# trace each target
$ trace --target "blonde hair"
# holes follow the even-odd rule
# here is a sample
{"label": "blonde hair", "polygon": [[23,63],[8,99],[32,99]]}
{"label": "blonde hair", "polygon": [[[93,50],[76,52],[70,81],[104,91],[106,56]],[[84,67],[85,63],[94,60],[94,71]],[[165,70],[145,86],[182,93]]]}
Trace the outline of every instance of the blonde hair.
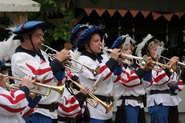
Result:
{"label": "blonde hair", "polygon": [[151,50],[153,47],[158,46],[163,46],[163,43],[161,42],[157,39],[153,39],[148,45],[148,50]]}

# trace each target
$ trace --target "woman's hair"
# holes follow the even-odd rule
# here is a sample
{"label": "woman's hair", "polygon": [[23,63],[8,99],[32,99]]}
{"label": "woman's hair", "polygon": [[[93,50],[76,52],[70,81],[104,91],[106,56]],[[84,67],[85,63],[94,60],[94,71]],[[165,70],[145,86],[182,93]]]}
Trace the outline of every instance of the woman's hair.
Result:
{"label": "woman's hair", "polygon": [[155,46],[163,46],[160,40],[156,39],[153,39],[148,45],[147,49],[148,49],[149,52],[150,50],[150,49],[154,47]]}

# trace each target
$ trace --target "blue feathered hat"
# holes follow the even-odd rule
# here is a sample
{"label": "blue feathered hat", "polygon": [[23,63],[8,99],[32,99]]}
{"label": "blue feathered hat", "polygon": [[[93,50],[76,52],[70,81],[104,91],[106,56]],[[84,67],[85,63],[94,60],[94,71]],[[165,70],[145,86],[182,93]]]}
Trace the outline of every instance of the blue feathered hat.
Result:
{"label": "blue feathered hat", "polygon": [[122,35],[118,37],[114,42],[111,48],[114,49],[115,48],[119,48],[122,43],[128,38],[130,39],[130,43],[133,44],[135,44],[135,41],[128,35]]}
{"label": "blue feathered hat", "polygon": [[77,38],[76,43],[76,44],[78,48],[84,46],[88,41],[89,43],[90,39],[88,39],[90,35],[91,36],[93,34],[98,33],[100,35],[101,39],[102,39],[102,38],[105,33],[100,27],[96,26],[90,26],[89,28],[85,29],[83,33]]}
{"label": "blue feathered hat", "polygon": [[29,21],[20,25],[16,28],[13,30],[13,33],[18,35],[22,35],[30,31],[31,31],[37,27],[41,28],[44,32],[47,27],[47,24],[45,22],[41,21]]}
{"label": "blue feathered hat", "polygon": [[70,37],[70,39],[71,45],[75,39],[76,41],[77,36],[78,38],[78,33],[83,29],[85,29],[89,27],[89,25],[87,24],[77,24],[72,30]]}

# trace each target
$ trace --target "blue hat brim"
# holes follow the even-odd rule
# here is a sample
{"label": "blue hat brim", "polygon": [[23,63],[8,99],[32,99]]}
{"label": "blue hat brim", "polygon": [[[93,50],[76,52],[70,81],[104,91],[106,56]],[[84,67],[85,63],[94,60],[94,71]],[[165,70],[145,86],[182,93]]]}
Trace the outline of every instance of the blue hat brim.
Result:
{"label": "blue hat brim", "polygon": [[70,37],[70,42],[72,45],[74,41],[75,41],[79,34],[77,34],[83,31],[81,30],[84,30],[88,28],[88,26],[86,25],[79,24],[75,26],[72,31]]}
{"label": "blue hat brim", "polygon": [[36,28],[38,27],[42,29],[44,32],[48,26],[47,24],[42,21],[30,21],[28,22],[27,22],[18,26],[17,28],[13,30],[13,33],[18,35],[22,35],[29,32],[30,31],[31,31]]}
{"label": "blue hat brim", "polygon": [[76,43],[77,47],[79,48],[83,46],[91,40],[89,39],[88,41],[88,38],[90,38],[90,36],[96,33],[98,33],[100,35],[101,39],[102,39],[105,34],[105,33],[102,29],[97,26],[92,26],[84,30],[84,32],[77,38]]}

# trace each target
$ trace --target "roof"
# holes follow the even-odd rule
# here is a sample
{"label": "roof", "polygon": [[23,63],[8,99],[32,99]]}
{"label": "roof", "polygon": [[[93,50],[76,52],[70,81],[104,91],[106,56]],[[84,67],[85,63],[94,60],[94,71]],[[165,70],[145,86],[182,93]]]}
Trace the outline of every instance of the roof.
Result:
{"label": "roof", "polygon": [[148,0],[131,0],[133,1],[127,0],[74,0],[74,4],[75,8],[86,8],[103,9],[115,9],[120,10],[118,9],[129,10],[152,11],[170,12],[185,12],[185,6],[184,8],[185,0],[152,0],[154,1]]}
{"label": "roof", "polygon": [[100,18],[104,13],[108,12],[108,13],[111,17],[117,12],[123,17],[127,14],[125,13],[129,13],[134,17],[135,17],[140,13],[146,18],[149,14],[152,15],[153,19],[155,20],[159,18],[159,17],[163,17],[168,21],[170,21],[173,15],[177,16],[179,19],[185,14],[185,10],[184,3],[185,5],[185,0],[174,0],[176,1],[170,0],[157,0],[153,1],[141,0],[132,0],[132,2],[129,1],[131,0],[124,0],[117,2],[119,1],[111,0],[94,0],[89,1],[81,0],[75,0],[74,3],[74,8],[79,8],[84,9],[84,10],[89,17],[91,13],[95,11],[99,16]]}
{"label": "roof", "polygon": [[40,11],[40,5],[41,7],[40,3],[34,2],[36,1],[28,0],[0,0],[0,12],[36,12]]}

